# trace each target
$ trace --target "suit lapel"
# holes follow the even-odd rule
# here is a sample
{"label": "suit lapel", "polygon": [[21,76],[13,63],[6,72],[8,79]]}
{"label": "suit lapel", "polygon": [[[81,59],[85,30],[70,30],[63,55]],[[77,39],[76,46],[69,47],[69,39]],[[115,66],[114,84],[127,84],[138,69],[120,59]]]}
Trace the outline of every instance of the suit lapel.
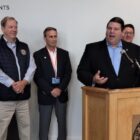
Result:
{"label": "suit lapel", "polygon": [[107,48],[106,42],[104,39],[102,47],[102,54],[104,63],[103,61],[104,68],[105,66],[108,72],[109,71],[112,73],[114,73],[112,74],[117,76],[114,69],[110,56]]}
{"label": "suit lapel", "polygon": [[54,77],[55,73],[53,68],[50,56],[48,51],[45,46],[43,57],[44,57],[45,60],[46,58],[46,65],[48,69],[51,69],[48,71],[52,72],[52,76]]}
{"label": "suit lapel", "polygon": [[61,64],[63,60],[61,56],[63,55],[61,54],[59,48],[57,48],[57,75],[59,75]]}

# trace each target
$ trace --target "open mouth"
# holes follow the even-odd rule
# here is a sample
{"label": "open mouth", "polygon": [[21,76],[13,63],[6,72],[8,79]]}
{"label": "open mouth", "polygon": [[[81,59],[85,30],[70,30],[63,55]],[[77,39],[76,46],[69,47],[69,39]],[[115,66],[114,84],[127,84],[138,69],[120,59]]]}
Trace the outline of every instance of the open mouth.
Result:
{"label": "open mouth", "polygon": [[110,40],[111,39],[114,39],[115,37],[115,35],[109,35]]}
{"label": "open mouth", "polygon": [[109,35],[110,38],[114,38],[116,36],[114,35]]}

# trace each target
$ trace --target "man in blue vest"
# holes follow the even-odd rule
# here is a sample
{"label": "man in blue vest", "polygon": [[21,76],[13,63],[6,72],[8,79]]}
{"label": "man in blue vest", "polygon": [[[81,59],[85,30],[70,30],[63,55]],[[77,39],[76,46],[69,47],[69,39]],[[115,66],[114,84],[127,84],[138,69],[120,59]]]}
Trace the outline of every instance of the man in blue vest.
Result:
{"label": "man in blue vest", "polygon": [[7,134],[7,129],[11,119],[14,113],[16,114],[20,140],[30,140],[30,127],[29,106],[29,102],[28,100],[30,96],[30,83],[33,77],[34,73],[36,67],[32,56],[31,55],[27,44],[22,42],[18,40],[17,35],[18,29],[18,23],[15,18],[11,17],[4,17],[1,21],[1,29],[3,33],[3,34],[0,39],[0,140],[6,140]]}

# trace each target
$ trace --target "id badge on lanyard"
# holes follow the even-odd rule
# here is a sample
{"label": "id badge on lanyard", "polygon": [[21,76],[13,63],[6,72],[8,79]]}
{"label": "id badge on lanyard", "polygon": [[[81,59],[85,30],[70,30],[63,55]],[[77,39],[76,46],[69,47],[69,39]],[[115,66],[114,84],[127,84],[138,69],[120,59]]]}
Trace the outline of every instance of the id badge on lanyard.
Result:
{"label": "id badge on lanyard", "polygon": [[58,77],[52,77],[52,84],[60,84],[60,78]]}

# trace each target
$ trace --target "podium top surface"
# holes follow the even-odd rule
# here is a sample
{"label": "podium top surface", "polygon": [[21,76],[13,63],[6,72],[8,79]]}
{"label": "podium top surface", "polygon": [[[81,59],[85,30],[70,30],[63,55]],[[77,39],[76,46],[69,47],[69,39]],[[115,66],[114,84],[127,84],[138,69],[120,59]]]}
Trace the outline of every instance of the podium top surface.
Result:
{"label": "podium top surface", "polygon": [[101,88],[89,86],[83,86],[82,89],[84,91],[90,91],[88,92],[92,91],[98,93],[105,93],[103,94],[108,93],[140,93],[140,87],[134,88],[129,88],[117,89],[113,89]]}

